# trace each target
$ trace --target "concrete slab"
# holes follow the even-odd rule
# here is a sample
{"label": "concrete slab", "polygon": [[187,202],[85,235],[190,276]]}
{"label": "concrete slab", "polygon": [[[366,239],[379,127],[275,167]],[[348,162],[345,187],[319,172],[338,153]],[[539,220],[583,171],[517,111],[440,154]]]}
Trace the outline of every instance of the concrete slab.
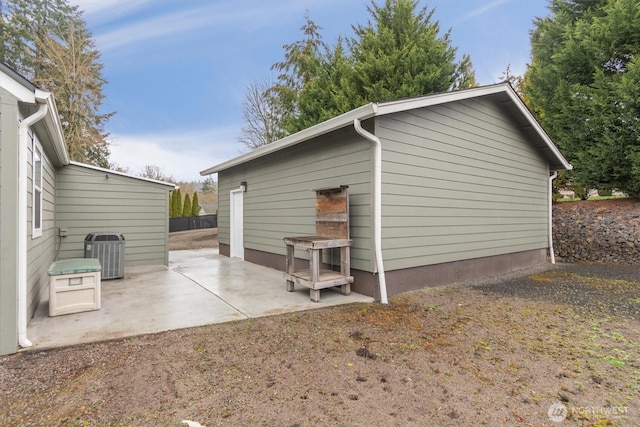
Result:
{"label": "concrete slab", "polygon": [[159,266],[127,268],[124,279],[102,281],[102,306],[100,310],[53,317],[48,317],[48,298],[42,301],[28,326],[28,337],[34,344],[33,348],[40,349],[92,342],[224,322],[355,302],[373,302],[372,298],[354,293],[345,297],[337,291],[322,290],[320,303],[310,302],[308,289],[300,288],[293,292],[286,292],[282,272],[239,260],[218,255],[217,249],[202,249],[169,252],[169,267]]}

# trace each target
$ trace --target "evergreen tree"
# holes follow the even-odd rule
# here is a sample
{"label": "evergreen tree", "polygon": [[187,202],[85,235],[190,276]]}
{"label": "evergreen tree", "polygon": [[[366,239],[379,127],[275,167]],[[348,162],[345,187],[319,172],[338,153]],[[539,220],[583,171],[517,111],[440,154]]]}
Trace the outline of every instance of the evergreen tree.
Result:
{"label": "evergreen tree", "polygon": [[186,193],[184,199],[184,203],[181,216],[186,217],[191,216],[191,212],[192,208],[190,197],[188,193]]}
{"label": "evergreen tree", "polygon": [[2,32],[2,47],[0,60],[14,69],[30,80],[34,80],[42,75],[41,66],[46,57],[41,51],[37,41],[50,34],[53,28],[59,28],[65,26],[71,17],[77,14],[77,7],[70,6],[67,0],[9,0],[4,2],[2,21],[3,25]]}
{"label": "evergreen tree", "polygon": [[573,178],[574,184],[591,188],[616,188],[634,195],[640,195],[640,87],[640,3],[636,0],[552,0],[550,6],[551,16],[537,20],[531,37],[532,61],[524,78],[523,89],[538,119],[574,166]]}
{"label": "evergreen tree", "polygon": [[[302,27],[303,39],[285,46],[285,60],[276,64],[271,68],[280,72],[277,84],[264,94],[273,97],[266,102],[276,106],[274,116],[286,134],[293,133],[368,103],[422,95],[475,86],[476,82],[469,55],[463,55],[461,62],[456,62],[456,49],[451,44],[448,33],[439,37],[439,24],[431,21],[434,13],[424,8],[417,12],[417,2],[410,0],[386,0],[381,7],[372,1],[368,9],[373,19],[367,26],[354,26],[355,37],[344,42],[340,37],[334,48],[329,48],[323,41],[319,32],[320,28],[306,15],[306,24]],[[265,135],[263,141],[269,140]]]}
{"label": "evergreen tree", "polygon": [[443,37],[438,37],[440,23],[431,21],[435,10],[428,11],[426,7],[417,11],[417,1],[407,0],[385,0],[384,5],[380,6],[372,2],[368,9],[374,21],[365,26],[359,25],[354,27],[356,38],[349,40],[349,48],[354,60],[354,71],[352,75],[356,91],[356,105],[441,92],[460,87],[467,87],[475,82],[468,57],[464,57],[461,63],[456,62],[456,49],[451,44],[449,31]]}
{"label": "evergreen tree", "polygon": [[173,200],[173,196],[174,192],[172,191],[173,192],[169,192],[169,202],[168,200],[169,206],[169,218],[173,218],[175,217]]}
{"label": "evergreen tree", "polygon": [[353,72],[353,59],[345,54],[343,38],[339,38],[333,51],[327,51],[320,63],[317,74],[314,78],[309,80],[298,96],[298,118],[289,126],[289,131],[293,133],[299,131],[336,116],[359,106],[357,93],[352,76]]}
{"label": "evergreen tree", "polygon": [[322,56],[327,47],[320,34],[320,27],[305,13],[305,23],[300,29],[304,35],[301,40],[283,46],[285,53],[285,59],[274,64],[271,69],[279,72],[276,84],[264,91],[266,104],[276,124],[271,126],[272,133],[271,138],[265,138],[269,143],[273,141],[296,131],[298,127],[296,123],[299,116],[298,104],[299,104],[298,96],[303,89],[318,73]]}
{"label": "evergreen tree", "polygon": [[181,217],[182,215],[182,210],[183,206],[182,201],[181,191],[179,188],[173,191],[173,193],[172,203],[173,207],[174,217]]}
{"label": "evergreen tree", "polygon": [[200,214],[200,208],[197,191],[193,192],[191,211],[191,216],[199,216]]}
{"label": "evergreen tree", "polygon": [[108,135],[104,130],[104,125],[112,114],[101,114],[99,110],[104,98],[102,87],[106,82],[102,75],[103,66],[99,61],[100,56],[83,21],[78,17],[56,32],[57,36],[45,35],[36,42],[46,59],[40,66],[41,75],[33,80],[35,84],[49,89],[55,94],[58,110],[63,119],[62,124],[70,157],[75,160],[108,168],[109,149],[106,139]]}
{"label": "evergreen tree", "polygon": [[55,97],[71,159],[108,168],[109,151],[104,126],[112,114],[103,114],[99,111],[104,98],[102,87],[106,82],[102,76],[103,67],[99,60],[100,56],[78,8],[70,5],[68,0],[7,0],[2,9],[2,22],[0,60],[41,87],[53,93]]}

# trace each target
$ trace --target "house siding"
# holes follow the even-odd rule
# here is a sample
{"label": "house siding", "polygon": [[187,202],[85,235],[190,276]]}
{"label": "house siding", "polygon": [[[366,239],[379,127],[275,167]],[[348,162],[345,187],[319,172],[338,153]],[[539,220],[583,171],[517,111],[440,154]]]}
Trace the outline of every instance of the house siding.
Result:
{"label": "house siding", "polygon": [[41,298],[48,292],[48,268],[54,260],[56,243],[55,210],[55,187],[56,183],[55,176],[55,170],[45,153],[42,153],[42,170],[43,174],[42,201],[42,235],[33,239],[33,187],[32,146],[29,141],[28,152],[28,162],[27,231],[28,235],[27,242],[27,317],[30,318],[36,310]]}
{"label": "house siding", "polygon": [[17,268],[16,250],[18,235],[18,224],[15,209],[10,208],[18,205],[18,194],[16,180],[18,169],[16,160],[18,156],[18,115],[17,100],[6,91],[0,87],[0,209],[0,355],[14,353],[17,349]]}
{"label": "house siding", "polygon": [[125,267],[145,265],[168,265],[168,229],[169,223],[168,200],[169,186],[75,165],[70,165],[58,170],[57,177],[57,203],[56,210],[58,227],[67,230],[67,236],[62,238],[58,259],[84,257],[84,240],[90,232],[109,232],[122,233],[125,238]]}
{"label": "house siding", "polygon": [[[371,144],[360,137],[349,127],[321,137],[309,143],[302,143],[284,152],[277,152],[259,160],[219,172],[219,242],[223,245],[230,245],[230,191],[239,188],[241,182],[247,181],[247,191],[244,195],[244,251],[260,251],[285,256],[285,247],[282,239],[287,236],[315,235],[315,193],[313,189],[349,185],[350,211],[350,234],[354,242],[351,252],[351,267],[370,272],[373,267],[372,235],[370,215],[371,209],[371,187],[372,153]],[[296,257],[307,258],[306,251],[298,251]]]}
{"label": "house siding", "polygon": [[548,164],[504,110],[488,99],[477,98],[460,102],[450,103],[379,117],[376,122],[376,135],[381,139],[383,148],[382,233],[385,267],[388,271],[540,249],[548,247]]}

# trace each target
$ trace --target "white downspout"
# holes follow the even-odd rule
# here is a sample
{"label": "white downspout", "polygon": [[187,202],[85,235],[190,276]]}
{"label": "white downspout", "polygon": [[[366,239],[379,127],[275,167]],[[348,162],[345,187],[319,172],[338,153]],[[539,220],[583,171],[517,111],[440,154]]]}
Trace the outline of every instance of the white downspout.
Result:
{"label": "white downspout", "polygon": [[46,103],[40,105],[39,109],[33,114],[23,119],[19,126],[19,136],[18,141],[19,145],[18,156],[18,206],[17,210],[18,226],[18,263],[17,267],[18,277],[18,342],[21,347],[31,347],[32,344],[27,337],[27,255],[27,233],[28,235],[27,224],[28,220],[27,215],[28,199],[27,201],[28,183],[28,158],[29,128],[35,123],[42,119],[47,114],[48,108]]}
{"label": "white downspout", "polygon": [[557,171],[553,171],[555,172],[549,177],[549,202],[548,211],[549,229],[549,233],[548,240],[550,256],[552,264],[555,264],[555,257],[553,243],[553,228],[552,215],[553,185],[553,180],[558,176]]}
{"label": "white downspout", "polygon": [[381,142],[379,138],[362,128],[360,119],[354,119],[354,127],[357,133],[373,143],[374,147],[374,189],[373,193],[374,217],[374,241],[376,262],[380,292],[380,299],[382,304],[388,304],[386,281],[381,246],[381,221],[382,217],[381,212],[381,183],[382,185],[381,172],[382,165],[381,158]]}

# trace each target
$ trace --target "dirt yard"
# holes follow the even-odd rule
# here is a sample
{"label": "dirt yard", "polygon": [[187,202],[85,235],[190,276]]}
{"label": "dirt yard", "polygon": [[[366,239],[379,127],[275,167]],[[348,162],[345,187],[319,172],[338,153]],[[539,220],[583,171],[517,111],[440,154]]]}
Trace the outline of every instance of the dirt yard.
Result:
{"label": "dirt yard", "polygon": [[198,249],[208,247],[218,247],[217,236],[218,232],[217,228],[210,228],[206,229],[196,230],[169,233],[169,250],[175,250]]}
{"label": "dirt yard", "polygon": [[516,275],[411,292],[392,299],[390,305],[358,304],[228,323],[42,352],[26,352],[0,359],[0,410],[3,426],[180,426],[183,419],[209,426],[502,426],[637,426],[640,418],[640,273],[637,268],[590,264],[566,264],[547,271],[532,270]]}

